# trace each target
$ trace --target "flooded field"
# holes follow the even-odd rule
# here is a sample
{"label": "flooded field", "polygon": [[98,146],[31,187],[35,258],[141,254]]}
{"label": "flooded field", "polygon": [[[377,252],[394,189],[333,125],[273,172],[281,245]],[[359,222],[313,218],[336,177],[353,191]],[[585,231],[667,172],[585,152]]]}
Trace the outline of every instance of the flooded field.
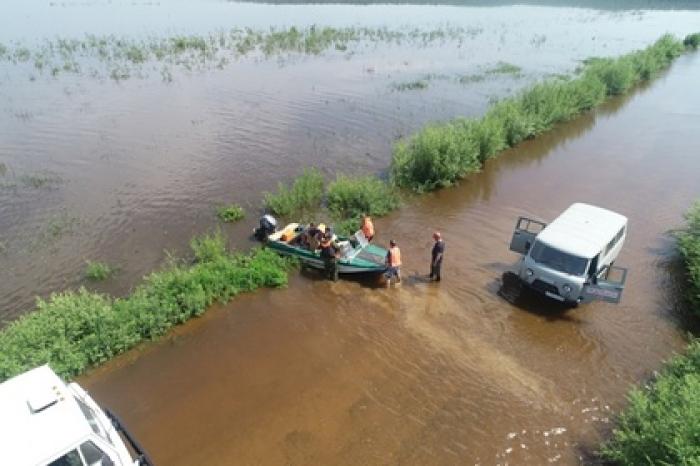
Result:
{"label": "flooded field", "polygon": [[[700,195],[697,126],[700,116],[692,103],[698,94],[692,84],[700,74],[700,58],[691,56],[681,58],[665,76],[628,98],[617,100],[488,164],[483,173],[454,188],[423,197],[378,224],[380,243],[393,236],[403,248],[405,283],[400,289],[383,290],[361,282],[328,283],[311,274],[294,276],[288,289],[246,295],[176,330],[168,339],[131,353],[80,380],[104,403],[119,411],[158,461],[165,464],[432,464],[588,464],[630,385],[649,376],[672,351],[682,349],[684,328],[680,324],[670,228],[679,225],[684,208]],[[582,200],[602,204],[630,216],[631,229],[619,263],[632,269],[622,305],[593,304],[565,313],[535,298],[513,307],[498,297],[499,277],[517,258],[506,249],[515,217],[523,212],[549,220],[572,202]],[[443,230],[448,247],[443,283],[436,285],[424,282],[432,228]]]}
{"label": "flooded field", "polygon": [[[699,99],[700,54],[683,56],[655,82],[505,154],[458,187],[419,197],[377,224],[379,243],[395,238],[404,251],[404,286],[386,291],[364,281],[325,282],[313,273],[295,273],[288,288],[242,296],[173,331],[167,338],[133,351],[80,379],[99,401],[117,411],[159,464],[587,464],[631,384],[644,379],[684,342],[670,229],[680,225],[683,212],[700,193]],[[17,4],[17,21],[0,18],[0,42],[30,44],[57,37],[81,38],[86,34],[128,34],[143,37],[209,33],[223,28],[372,27],[406,31],[458,28],[462,35],[428,42],[364,40],[312,54],[287,51],[269,56],[253,53],[233,58],[226,66],[190,70],[173,65],[171,79],[163,80],[160,63],[143,63],[125,80],[90,72],[40,73],[32,65],[0,60],[0,319],[11,319],[32,308],[34,296],[83,285],[121,295],[172,254],[182,254],[191,236],[216,226],[216,206],[237,201],[249,211],[246,220],[224,228],[235,247],[247,248],[264,191],[314,165],[327,174],[384,173],[390,162],[392,141],[431,121],[482,113],[494,97],[506,96],[547,75],[572,73],[584,57],[615,55],[646,46],[666,31],[681,36],[698,29],[700,13],[691,11],[607,11],[550,7],[352,6],[261,5],[213,2]],[[550,220],[575,200],[603,205],[630,217],[630,234],[618,263],[631,269],[622,305],[593,304],[566,313],[534,298],[513,307],[498,297],[499,278],[518,258],[506,249],[516,217],[525,214]],[[431,231],[441,229],[448,245],[443,282],[436,286],[425,281]],[[86,260],[103,260],[119,270],[102,285],[89,284],[83,277]],[[58,19],[26,26],[47,10]],[[123,28],[109,18],[123,14]]]}

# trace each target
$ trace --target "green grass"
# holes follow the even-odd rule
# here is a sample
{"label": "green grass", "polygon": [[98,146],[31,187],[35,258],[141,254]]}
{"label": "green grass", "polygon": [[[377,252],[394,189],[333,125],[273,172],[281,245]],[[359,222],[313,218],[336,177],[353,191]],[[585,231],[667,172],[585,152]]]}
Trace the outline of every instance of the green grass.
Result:
{"label": "green grass", "polygon": [[327,207],[335,221],[335,231],[344,235],[353,234],[359,227],[362,213],[375,217],[380,217],[386,215],[399,206],[399,197],[396,191],[387,183],[374,176],[352,177],[338,175],[336,179],[328,184],[327,197]]}
{"label": "green grass", "polygon": [[245,212],[243,208],[237,204],[230,204],[230,205],[219,207],[217,210],[217,216],[221,221],[229,223],[235,222],[240,220],[245,217]]}
{"label": "green grass", "polygon": [[[669,362],[651,384],[633,390],[629,396],[629,404],[621,415],[611,440],[603,446],[602,453],[605,458],[621,465],[657,464],[662,465],[700,465],[700,340],[694,340],[689,345],[685,355],[676,357]],[[695,314],[700,316],[700,201],[691,208],[686,216],[687,226],[678,236],[678,245],[686,268],[688,279],[688,296],[690,305]]]}
{"label": "green grass", "polygon": [[684,46],[688,48],[695,49],[697,49],[700,45],[700,33],[693,33],[695,34],[690,34],[686,36],[683,42]]}
{"label": "green grass", "polygon": [[677,235],[678,245],[686,267],[688,278],[688,299],[694,312],[700,317],[700,202],[696,202],[686,215],[687,227]]}
{"label": "green grass", "polygon": [[290,186],[280,182],[276,193],[265,193],[264,199],[264,203],[267,210],[274,214],[288,219],[294,216],[304,218],[318,210],[320,204],[323,198],[325,181],[320,171],[314,168],[307,168],[300,176],[296,178]]}
{"label": "green grass", "polygon": [[498,62],[496,66],[487,70],[485,74],[505,74],[518,75],[522,71],[521,67],[505,62]]}
{"label": "green grass", "polygon": [[240,293],[254,290],[260,287],[280,287],[286,285],[289,263],[270,250],[256,249],[247,254],[232,254],[225,250],[225,238],[219,233],[196,238],[192,243],[196,259],[193,265],[175,261],[162,270],[152,273],[126,298],[114,298],[82,289],[53,294],[47,299],[38,299],[36,311],[24,315],[0,331],[0,382],[36,366],[47,363],[60,375],[66,377],[76,376],[145,340],[157,338],[173,327],[201,314],[215,301],[225,302]]}
{"label": "green grass", "polygon": [[94,281],[102,281],[108,278],[114,274],[115,271],[116,270],[109,265],[105,263],[96,261],[95,262],[87,260],[86,267],[84,274],[87,279]]}
{"label": "green grass", "polygon": [[[684,49],[682,42],[666,34],[646,49],[628,54],[618,58],[592,59],[585,64],[582,72],[577,78],[569,80],[554,79],[542,82],[514,96],[495,103],[481,119],[458,119],[442,124],[430,125],[409,138],[397,142],[394,148],[391,168],[392,180],[395,185],[419,192],[432,190],[451,185],[466,175],[479,171],[485,161],[506,149],[550,129],[558,123],[566,121],[597,106],[610,96],[622,94],[638,83],[652,78],[660,71],[669,66],[673,59],[681,54]],[[516,68],[503,63],[499,69],[512,72]]]}
{"label": "green grass", "polygon": [[396,83],[392,84],[392,88],[397,91],[423,90],[428,88],[429,84],[427,80],[415,80],[410,82]]}

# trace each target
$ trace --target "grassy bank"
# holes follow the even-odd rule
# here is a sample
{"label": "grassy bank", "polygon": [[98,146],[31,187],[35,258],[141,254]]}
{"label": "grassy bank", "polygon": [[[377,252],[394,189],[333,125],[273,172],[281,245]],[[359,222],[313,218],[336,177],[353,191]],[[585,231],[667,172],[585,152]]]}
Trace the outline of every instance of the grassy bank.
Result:
{"label": "grassy bank", "polygon": [[[618,427],[614,432],[612,440],[605,445],[602,452],[606,458],[622,465],[658,464],[663,465],[700,465],[700,340],[694,340],[688,347],[685,355],[676,357],[669,362],[651,384],[643,388],[634,389],[629,396],[629,404],[620,417]],[[700,202],[687,213],[687,228],[678,235],[679,249],[683,257],[688,276],[688,299],[694,313],[700,317]]]}
{"label": "grassy bank", "polygon": [[226,251],[224,237],[219,233],[194,239],[191,244],[195,258],[194,265],[175,261],[161,271],[153,272],[126,298],[117,299],[83,289],[53,294],[48,300],[38,300],[36,311],[25,315],[0,331],[0,381],[39,365],[49,363],[54,370],[64,377],[75,376],[142,342],[162,335],[170,328],[202,313],[215,301],[225,302],[237,294],[263,287],[280,287],[286,284],[289,263],[271,251],[256,249],[248,254],[232,254]]}
{"label": "grassy bank", "polygon": [[392,180],[398,186],[419,192],[428,191],[451,185],[465,176],[480,170],[485,161],[502,151],[552,128],[555,124],[566,121],[597,106],[610,96],[623,94],[636,84],[652,78],[661,70],[667,67],[685,49],[694,48],[695,40],[690,36],[683,42],[669,35],[665,35],[646,49],[627,54],[618,58],[592,59],[586,62],[577,77],[568,80],[556,79],[538,84],[513,97],[504,99],[492,106],[481,119],[458,119],[442,124],[430,125],[409,138],[395,144],[391,167]]}

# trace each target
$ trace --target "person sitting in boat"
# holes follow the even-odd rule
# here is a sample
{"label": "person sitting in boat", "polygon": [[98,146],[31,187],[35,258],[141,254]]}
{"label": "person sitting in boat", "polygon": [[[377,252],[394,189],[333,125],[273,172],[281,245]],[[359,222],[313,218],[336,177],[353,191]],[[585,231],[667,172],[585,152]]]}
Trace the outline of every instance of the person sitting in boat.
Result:
{"label": "person sitting in boat", "polygon": [[319,247],[320,242],[322,233],[320,229],[314,224],[316,223],[311,222],[305,234],[306,241],[305,244],[308,248],[312,252],[316,251]]}
{"label": "person sitting in boat", "polygon": [[362,222],[360,228],[366,238],[368,243],[372,241],[375,233],[374,226],[372,220],[368,215],[363,213],[362,216]]}

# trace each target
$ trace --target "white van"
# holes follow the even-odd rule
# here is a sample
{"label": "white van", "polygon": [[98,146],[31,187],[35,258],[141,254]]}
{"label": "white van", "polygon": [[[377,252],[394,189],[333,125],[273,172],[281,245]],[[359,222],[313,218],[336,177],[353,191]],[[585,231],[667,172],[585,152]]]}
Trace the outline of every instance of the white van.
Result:
{"label": "white van", "polygon": [[510,245],[510,249],[523,255],[516,273],[524,285],[553,299],[573,305],[594,300],[602,300],[615,303],[620,301],[628,270],[613,265],[623,245],[627,231],[627,217],[608,210],[583,203],[575,203],[548,225],[542,222],[524,217],[519,217]]}
{"label": "white van", "polygon": [[[103,411],[87,393],[76,383],[66,384],[46,365],[31,370],[10,379],[0,385],[0,465],[26,466],[153,466],[151,462],[138,444],[109,411]],[[120,434],[128,441],[137,458],[133,459]]]}

